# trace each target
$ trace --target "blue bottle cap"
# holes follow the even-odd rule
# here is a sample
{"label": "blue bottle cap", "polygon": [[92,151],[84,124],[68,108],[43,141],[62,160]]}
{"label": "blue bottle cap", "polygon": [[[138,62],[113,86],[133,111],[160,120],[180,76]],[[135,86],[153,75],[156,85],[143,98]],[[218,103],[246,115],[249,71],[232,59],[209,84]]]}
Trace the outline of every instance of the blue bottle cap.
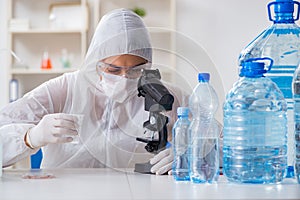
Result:
{"label": "blue bottle cap", "polygon": [[293,178],[295,176],[294,171],[294,167],[292,166],[288,166],[287,170],[285,171],[287,171],[286,174],[286,178]]}
{"label": "blue bottle cap", "polygon": [[[270,58],[267,57],[263,58],[251,58],[247,60],[241,64],[240,72],[239,76],[242,77],[259,77],[263,76],[263,74],[270,70],[273,64],[273,60]],[[266,67],[265,65],[267,64],[264,62],[257,62],[259,61],[269,61],[269,65]],[[267,71],[266,69],[267,67]]]}
{"label": "blue bottle cap", "polygon": [[189,108],[185,107],[178,107],[177,110],[177,115],[180,116],[188,116],[189,112]]}
{"label": "blue bottle cap", "polygon": [[276,4],[274,6],[274,12],[277,13],[293,13],[294,11],[294,5],[293,0],[276,0]]}
{"label": "blue bottle cap", "polygon": [[201,82],[209,82],[210,78],[210,74],[208,73],[199,73],[198,76],[198,81]]}
{"label": "blue bottle cap", "polygon": [[249,77],[256,77],[261,76],[265,73],[268,72],[263,68],[265,67],[265,63],[261,62],[244,62],[240,71],[240,72],[239,76],[244,77],[242,76]]}
{"label": "blue bottle cap", "polygon": [[[277,23],[293,23],[299,19],[300,9],[299,11],[300,4],[298,1],[288,0],[275,0],[277,1],[270,2],[267,7],[268,7],[268,12],[269,20],[274,22]],[[276,13],[275,14],[275,18],[273,18],[272,13]],[[272,12],[271,10],[273,5],[274,9],[274,11]],[[294,11],[296,7],[294,6],[297,6],[297,10],[295,13]]]}

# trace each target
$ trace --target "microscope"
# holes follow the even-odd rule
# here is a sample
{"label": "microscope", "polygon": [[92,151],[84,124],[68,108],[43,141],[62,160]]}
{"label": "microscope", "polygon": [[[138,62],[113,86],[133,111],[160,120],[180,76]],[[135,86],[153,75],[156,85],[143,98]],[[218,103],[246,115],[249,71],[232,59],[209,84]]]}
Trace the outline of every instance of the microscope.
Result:
{"label": "microscope", "polygon": [[[158,138],[154,138],[154,134],[149,138],[136,138],[136,140],[142,142],[146,143],[145,149],[149,152],[156,154],[165,149],[167,143],[167,139],[168,135],[167,130],[168,117],[162,114],[163,111],[167,111],[172,110],[172,106],[174,101],[174,98],[167,89],[160,81],[161,77],[159,70],[144,69],[140,78],[137,85],[138,93],[138,97],[144,97],[145,99],[144,107],[145,111],[149,111],[149,119],[142,124],[145,129],[145,134],[148,130],[153,133],[158,133]],[[151,170],[152,165],[149,162],[145,163],[136,163],[134,172],[145,173],[151,173],[150,168]]]}

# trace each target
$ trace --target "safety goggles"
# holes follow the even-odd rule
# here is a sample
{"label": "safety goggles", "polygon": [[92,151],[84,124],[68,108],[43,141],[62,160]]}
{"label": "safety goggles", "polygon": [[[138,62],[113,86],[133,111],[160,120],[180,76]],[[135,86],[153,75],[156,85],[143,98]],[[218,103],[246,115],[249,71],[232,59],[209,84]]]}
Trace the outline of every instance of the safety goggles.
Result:
{"label": "safety goggles", "polygon": [[152,63],[144,63],[134,66],[129,66],[131,67],[125,66],[118,66],[100,61],[99,61],[96,66],[97,72],[100,76],[102,72],[125,77],[131,79],[139,78],[141,76],[142,72],[142,70],[146,68],[150,68],[151,64]]}

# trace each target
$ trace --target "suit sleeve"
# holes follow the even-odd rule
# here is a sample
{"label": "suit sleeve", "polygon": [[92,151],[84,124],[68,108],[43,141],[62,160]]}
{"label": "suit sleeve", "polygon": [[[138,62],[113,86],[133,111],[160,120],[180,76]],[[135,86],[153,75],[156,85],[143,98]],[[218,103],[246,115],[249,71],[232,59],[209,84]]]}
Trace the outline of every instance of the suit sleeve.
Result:
{"label": "suit sleeve", "polygon": [[21,98],[16,101],[9,104],[4,107],[0,112],[0,138],[2,142],[3,152],[3,166],[5,167],[11,165],[20,160],[27,157],[32,154],[34,154],[37,150],[33,150],[26,146],[24,141],[24,137],[27,131],[31,128],[38,124],[41,119],[46,115],[52,113],[61,112],[64,106],[67,93],[67,76],[63,75],[54,79],[49,80],[25,95]]}

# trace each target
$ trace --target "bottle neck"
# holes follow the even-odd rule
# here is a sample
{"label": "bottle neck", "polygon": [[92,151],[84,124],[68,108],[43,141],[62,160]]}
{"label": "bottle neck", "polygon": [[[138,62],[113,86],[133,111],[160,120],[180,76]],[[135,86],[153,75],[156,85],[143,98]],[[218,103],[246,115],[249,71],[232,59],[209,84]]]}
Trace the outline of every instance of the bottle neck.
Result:
{"label": "bottle neck", "polygon": [[208,84],[209,82],[204,80],[200,80],[199,83],[204,84]]}
{"label": "bottle neck", "polygon": [[258,75],[254,75],[248,76],[250,75],[245,76],[241,76],[241,78],[245,77],[246,78],[252,79],[253,78],[259,78],[264,77],[263,74],[256,74]]}
{"label": "bottle neck", "polygon": [[240,76],[239,81],[254,82],[261,81],[259,80],[267,78],[264,76],[260,76],[262,77],[241,77]]}
{"label": "bottle neck", "polygon": [[193,121],[202,122],[211,122],[213,118],[213,115],[209,114],[211,115],[204,115],[206,116],[200,115],[202,116],[196,116],[192,118]]}
{"label": "bottle neck", "polygon": [[261,72],[260,74],[259,71],[250,71],[240,70],[239,76],[242,78],[259,78],[264,77],[263,73]]}

